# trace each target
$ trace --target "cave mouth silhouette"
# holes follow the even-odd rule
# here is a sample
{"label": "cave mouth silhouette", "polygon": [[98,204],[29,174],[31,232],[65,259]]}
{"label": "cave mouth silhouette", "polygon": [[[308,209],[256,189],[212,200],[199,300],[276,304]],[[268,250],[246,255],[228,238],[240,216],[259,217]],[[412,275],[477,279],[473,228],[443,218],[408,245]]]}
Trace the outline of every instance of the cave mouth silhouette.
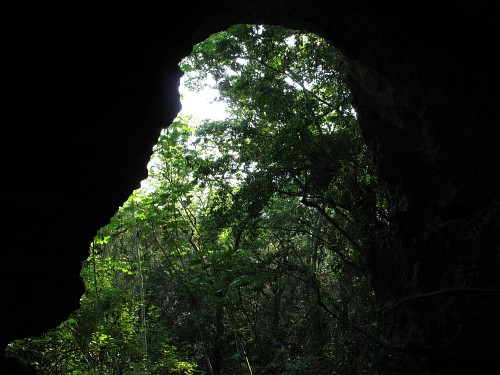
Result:
{"label": "cave mouth silhouette", "polygon": [[[395,209],[392,216],[394,231],[392,239],[374,245],[374,255],[370,262],[374,286],[382,303],[392,304],[410,296],[431,295],[428,299],[399,304],[397,309],[387,311],[381,319],[388,339],[429,365],[429,373],[497,373],[500,329],[497,317],[498,295],[491,291],[499,288],[498,225],[500,166],[498,151],[498,56],[491,53],[500,29],[493,6],[476,1],[425,1],[396,5],[387,0],[374,4],[346,1],[282,2],[274,0],[248,2],[236,0],[211,3],[180,3],[178,12],[120,8],[123,17],[117,17],[117,9],[100,5],[99,10],[69,6],[55,10],[44,5],[29,7],[12,4],[5,25],[7,74],[3,83],[6,93],[4,118],[9,130],[9,139],[0,150],[9,184],[2,184],[4,210],[9,218],[2,231],[4,272],[0,273],[2,285],[1,300],[8,303],[0,331],[2,347],[15,338],[37,335],[56,325],[77,308],[82,289],[79,270],[96,230],[104,225],[145,175],[145,167],[160,130],[177,115],[179,104],[177,89],[180,74],[177,65],[196,42],[235,23],[278,24],[310,31],[329,40],[342,51],[348,65],[354,101],[366,141],[375,150],[379,174],[387,183]],[[486,292],[433,293],[458,287]],[[179,12],[190,15],[181,19]]]}
{"label": "cave mouth silhouette", "polygon": [[[101,235],[100,237],[99,235],[95,237],[93,242],[89,245],[90,249],[90,251],[88,261],[94,267],[93,272],[92,270],[90,271],[94,274],[94,278],[96,277],[95,273],[96,273],[95,267],[96,261],[96,254],[95,249],[99,247],[97,244],[99,244],[103,241]],[[67,319],[65,322],[61,322],[61,326],[56,329],[60,330],[63,324],[66,328],[68,325],[73,326],[74,323],[69,322],[71,321],[75,321],[75,317],[73,314],[68,321]],[[87,288],[86,293],[88,294],[92,294],[94,293],[93,288],[93,286],[89,284],[87,279]],[[141,182],[141,188],[143,188],[147,189],[147,179]],[[294,83],[300,88],[304,90],[309,90],[309,88],[303,87],[298,84]],[[182,114],[183,114],[184,108],[179,112],[178,116]],[[336,64],[333,64],[336,61],[332,60],[329,62],[334,65],[336,66]],[[167,126],[167,129],[174,126],[171,124]],[[181,105],[185,104],[184,103],[182,97],[181,100]],[[126,205],[122,204],[120,208],[120,209]],[[89,268],[89,264],[83,267],[85,267]],[[303,33],[302,34],[305,32],[297,32],[297,34]],[[159,143],[153,147],[155,148],[157,147]],[[99,253],[103,251],[102,248],[99,252]],[[175,124],[175,122],[177,118],[173,120]],[[182,64],[182,60],[179,64],[180,65]],[[287,43],[290,45],[291,41]],[[51,344],[49,343],[46,345],[48,346]],[[97,284],[95,287],[96,289],[97,290]],[[96,292],[98,295],[99,293],[96,291]],[[55,370],[56,366],[55,368],[54,366],[54,372]],[[326,62],[322,62],[323,64]],[[88,270],[85,272],[89,272]],[[99,313],[103,313],[102,311]],[[107,311],[106,313],[103,314],[107,314]],[[306,126],[306,124],[303,125]],[[99,299],[99,297],[96,298]],[[89,319],[91,319],[90,316]],[[47,332],[44,333],[47,334]],[[259,25],[254,25],[257,26]],[[298,78],[300,77],[295,77]],[[311,86],[313,85],[312,83]],[[344,104],[347,105],[349,104]],[[185,112],[184,115],[186,114]],[[141,277],[142,279],[142,274]]]}

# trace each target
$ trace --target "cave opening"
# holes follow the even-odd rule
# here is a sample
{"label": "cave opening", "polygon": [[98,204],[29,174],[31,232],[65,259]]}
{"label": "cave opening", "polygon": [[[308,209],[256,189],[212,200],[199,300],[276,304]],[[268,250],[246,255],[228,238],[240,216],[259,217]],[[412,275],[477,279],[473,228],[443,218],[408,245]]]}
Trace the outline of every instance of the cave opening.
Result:
{"label": "cave opening", "polygon": [[224,114],[205,113],[196,119],[185,105],[173,123],[162,131],[148,167],[149,176],[94,239],[81,274],[87,288],[76,311],[58,327],[41,336],[15,341],[7,347],[11,355],[44,373],[75,368],[110,373],[180,371],[187,374],[305,373],[329,374],[333,371],[372,373],[383,357],[399,355],[383,341],[374,315],[377,308],[366,262],[370,239],[383,234],[388,224],[383,188],[378,183],[370,153],[363,140],[352,105],[342,54],[318,35],[277,26],[237,24],[194,46],[192,54],[180,62],[185,90],[199,91],[206,88],[208,78],[220,104]]}
{"label": "cave opening", "polygon": [[[473,1],[425,2],[395,6],[389,2],[373,4],[362,2],[239,1],[196,4],[179,3],[191,16],[179,18],[177,12],[155,11],[159,17],[143,17],[140,7],[131,8],[131,17],[117,17],[117,8],[107,9],[58,8],[64,15],[43,6],[36,8],[23,7],[6,18],[7,59],[5,122],[9,129],[9,140],[2,148],[2,158],[9,183],[2,185],[4,211],[11,218],[2,224],[2,289],[3,313],[0,347],[14,339],[39,334],[63,320],[76,308],[83,288],[79,274],[81,262],[88,254],[87,246],[98,228],[103,226],[146,173],[145,166],[158,136],[161,119],[173,120],[177,111],[177,62],[191,50],[193,37],[198,40],[235,22],[272,22],[306,28],[335,42],[348,61],[352,92],[365,138],[376,155],[379,174],[386,181],[391,200],[393,233],[375,246],[375,255],[370,261],[373,284],[384,309],[380,326],[394,345],[427,363],[429,373],[498,373],[499,334],[498,305],[499,270],[498,243],[499,162],[495,123],[499,123],[497,58],[493,53],[498,26],[493,7]],[[3,359],[0,364],[5,373],[15,373]]]}

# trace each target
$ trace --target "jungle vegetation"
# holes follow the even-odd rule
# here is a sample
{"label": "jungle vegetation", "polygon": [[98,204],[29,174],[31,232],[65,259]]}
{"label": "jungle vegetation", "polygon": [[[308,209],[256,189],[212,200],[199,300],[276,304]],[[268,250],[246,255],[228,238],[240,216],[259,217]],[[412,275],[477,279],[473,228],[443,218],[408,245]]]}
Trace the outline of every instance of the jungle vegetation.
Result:
{"label": "jungle vegetation", "polygon": [[272,375],[373,374],[381,357],[387,354],[375,320],[376,306],[366,263],[372,241],[387,231],[385,192],[376,177],[373,160],[363,140],[354,111],[341,54],[329,43],[316,35],[277,26],[236,25],[197,44],[180,65],[190,90],[200,90],[210,77],[221,101],[226,102],[228,114],[224,120],[201,120],[181,115],[161,134],[150,161],[148,183],[134,192],[105,227],[96,234],[81,272],[86,288],[79,309],[58,327],[41,336],[12,341],[7,354],[36,368],[40,374],[203,374],[212,375],[267,374]]}

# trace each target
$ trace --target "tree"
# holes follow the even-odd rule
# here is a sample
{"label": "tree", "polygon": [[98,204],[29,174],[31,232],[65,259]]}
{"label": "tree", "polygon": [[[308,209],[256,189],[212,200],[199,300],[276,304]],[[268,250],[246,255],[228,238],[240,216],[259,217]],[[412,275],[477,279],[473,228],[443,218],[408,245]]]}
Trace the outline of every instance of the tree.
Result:
{"label": "tree", "polygon": [[[368,347],[379,346],[370,309],[374,305],[364,260],[371,241],[386,230],[384,194],[376,179],[370,156],[362,139],[352,106],[340,55],[333,47],[319,37],[278,27],[237,25],[195,47],[193,54],[184,61],[184,70],[191,75],[193,89],[198,87],[200,76],[211,72],[222,100],[226,102],[232,115],[225,121],[206,121],[197,130],[198,142],[215,144],[218,151],[209,164],[204,161],[200,179],[215,178],[237,180],[230,207],[217,211],[216,218],[225,218],[220,227],[226,228],[231,221],[240,246],[244,248],[241,240],[246,232],[252,238],[245,246],[255,243],[255,228],[266,228],[266,235],[273,232],[273,240],[261,245],[255,252],[262,258],[262,248],[280,249],[272,255],[286,254],[279,267],[273,264],[273,270],[279,269],[279,278],[286,274],[302,282],[303,295],[308,295],[314,312],[319,306],[344,332],[371,341]],[[271,280],[266,281],[275,288],[275,314],[285,292],[282,286],[273,285]],[[313,341],[326,342],[319,337],[321,318],[316,310],[317,337],[310,336]],[[286,217],[277,229],[274,225],[271,214]],[[279,213],[270,210],[280,207]],[[335,272],[327,272],[333,265]],[[312,353],[318,353],[317,344]],[[286,285],[294,285],[288,279]],[[345,340],[337,346],[346,345]],[[351,341],[361,340],[348,337]]]}

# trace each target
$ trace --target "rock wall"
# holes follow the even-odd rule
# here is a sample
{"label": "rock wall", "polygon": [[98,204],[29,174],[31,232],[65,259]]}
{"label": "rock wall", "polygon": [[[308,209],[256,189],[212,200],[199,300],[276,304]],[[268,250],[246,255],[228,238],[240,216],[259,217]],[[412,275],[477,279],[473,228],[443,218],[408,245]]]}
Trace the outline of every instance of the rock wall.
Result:
{"label": "rock wall", "polygon": [[[498,309],[500,305],[499,164],[498,66],[495,11],[479,1],[411,1],[396,5],[388,1],[325,0],[311,1],[221,1],[180,4],[132,8],[95,6],[18,7],[7,11],[4,80],[4,140],[1,151],[4,168],[2,184],[3,205],[1,295],[2,306],[1,345],[13,339],[39,334],[63,321],[77,306],[82,291],[79,270],[95,232],[107,221],[146,175],[146,165],[161,128],[168,125],[179,109],[177,62],[190,51],[193,44],[234,23],[274,23],[315,32],[331,41],[344,55],[349,70],[355,106],[365,138],[375,154],[380,175],[391,195],[391,234],[373,244],[370,262],[373,282],[380,305],[380,322],[392,344],[414,356],[413,373],[458,374],[492,373],[500,368],[495,357],[500,354]],[[400,364],[387,357],[387,373],[395,373]]]}

